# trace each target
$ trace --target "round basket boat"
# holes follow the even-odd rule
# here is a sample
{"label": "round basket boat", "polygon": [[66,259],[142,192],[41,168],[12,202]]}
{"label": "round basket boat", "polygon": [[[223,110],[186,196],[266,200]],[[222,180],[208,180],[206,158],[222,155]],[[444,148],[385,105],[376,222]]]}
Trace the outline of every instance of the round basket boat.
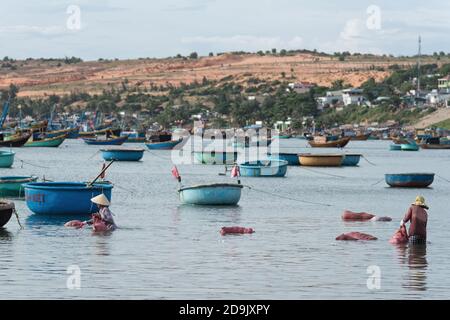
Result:
{"label": "round basket boat", "polygon": [[12,202],[10,202],[0,201],[0,228],[1,228],[6,225],[9,221],[15,209],[15,204]]}
{"label": "round basket boat", "polygon": [[10,168],[13,164],[14,162],[15,152],[9,151],[0,151],[0,168]]}
{"label": "round basket boat", "polygon": [[0,197],[24,197],[24,184],[28,183],[35,182],[38,178],[34,176],[7,176],[3,177],[0,177]]}
{"label": "round basket boat", "polygon": [[386,182],[390,187],[403,188],[426,188],[430,186],[434,181],[435,174],[431,173],[403,173],[401,174],[386,174],[385,177]]}
{"label": "round basket boat", "polygon": [[103,193],[110,201],[113,186],[110,184],[97,183],[91,186],[85,183],[69,182],[37,182],[24,184],[25,192],[25,198],[27,206],[34,214],[53,215],[79,215],[86,216],[99,210],[90,200],[92,198]]}
{"label": "round basket boat", "polygon": [[299,157],[300,162],[301,166],[324,167],[339,167],[342,165],[345,155],[329,154],[300,154]]}
{"label": "round basket boat", "polygon": [[139,161],[143,158],[144,152],[145,150],[141,148],[109,148],[105,149],[101,149],[103,159],[107,161],[113,161],[111,160],[120,161]]}

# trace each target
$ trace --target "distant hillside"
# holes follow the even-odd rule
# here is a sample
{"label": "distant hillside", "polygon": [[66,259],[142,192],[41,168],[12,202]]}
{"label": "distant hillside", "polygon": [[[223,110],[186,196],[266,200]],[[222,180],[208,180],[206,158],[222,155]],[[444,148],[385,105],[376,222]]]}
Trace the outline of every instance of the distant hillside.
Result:
{"label": "distant hillside", "polygon": [[[152,85],[172,85],[189,84],[195,81],[201,82],[205,78],[209,80],[219,80],[227,77],[234,82],[245,86],[252,77],[266,81],[278,80],[310,82],[329,87],[335,80],[341,80],[353,86],[359,86],[370,78],[380,81],[391,74],[390,66],[397,65],[404,67],[416,64],[416,58],[398,58],[383,56],[364,55],[342,56],[307,53],[297,53],[293,55],[228,54],[218,56],[204,57],[196,59],[182,58],[122,60],[79,62],[75,59],[43,59],[11,60],[0,62],[0,89],[7,88],[12,82],[20,88],[19,97],[41,97],[53,94],[60,95],[76,92],[98,93],[105,89],[120,86],[125,80],[127,84],[148,87]],[[450,57],[426,57],[422,63],[434,63],[441,64],[450,62]]]}

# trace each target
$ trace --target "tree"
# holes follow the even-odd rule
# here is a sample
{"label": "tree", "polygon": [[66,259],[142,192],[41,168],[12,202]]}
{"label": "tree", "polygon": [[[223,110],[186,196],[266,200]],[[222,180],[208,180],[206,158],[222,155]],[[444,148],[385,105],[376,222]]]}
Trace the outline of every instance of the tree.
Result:
{"label": "tree", "polygon": [[192,60],[198,59],[198,53],[196,52],[192,52],[189,57],[191,58],[189,59],[194,59]]}
{"label": "tree", "polygon": [[287,55],[287,51],[284,49],[283,48],[280,52],[280,56],[286,56]]}
{"label": "tree", "polygon": [[214,55],[213,51],[212,53],[211,51],[209,54],[209,57],[213,57]]}

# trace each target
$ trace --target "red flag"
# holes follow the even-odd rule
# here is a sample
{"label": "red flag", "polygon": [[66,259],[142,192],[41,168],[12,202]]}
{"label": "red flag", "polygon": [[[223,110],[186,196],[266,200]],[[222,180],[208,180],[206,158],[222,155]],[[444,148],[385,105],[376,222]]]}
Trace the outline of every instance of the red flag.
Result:
{"label": "red flag", "polygon": [[106,165],[107,164],[103,163],[100,177],[101,179],[105,179],[105,171],[104,171],[106,167]]}
{"label": "red flag", "polygon": [[234,166],[231,171],[231,176],[232,178],[237,177],[241,176],[240,175],[240,171],[239,166]]}
{"label": "red flag", "polygon": [[175,165],[172,169],[172,175],[180,182],[181,182],[181,178],[177,168]]}

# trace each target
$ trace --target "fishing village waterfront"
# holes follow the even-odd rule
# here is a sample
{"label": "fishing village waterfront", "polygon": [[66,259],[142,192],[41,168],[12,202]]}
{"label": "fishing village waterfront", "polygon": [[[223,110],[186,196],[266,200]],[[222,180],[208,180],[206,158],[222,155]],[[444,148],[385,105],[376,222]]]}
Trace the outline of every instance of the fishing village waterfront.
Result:
{"label": "fishing village waterfront", "polygon": [[[101,299],[121,298],[152,299],[181,299],[187,296],[194,299],[308,299],[312,298],[353,299],[445,298],[450,284],[446,279],[448,238],[445,231],[450,219],[446,213],[449,181],[447,162],[450,155],[447,150],[424,150],[408,153],[390,151],[388,141],[353,141],[343,150],[348,153],[363,154],[368,161],[362,159],[358,167],[312,168],[297,166],[290,167],[285,178],[240,178],[242,184],[255,189],[244,188],[238,206],[225,207],[181,205],[177,195],[178,183],[171,177],[172,151],[146,151],[140,162],[116,162],[108,169],[106,179],[113,183],[112,207],[119,229],[109,235],[95,235],[89,228],[75,229],[63,227],[70,217],[36,215],[29,210],[24,200],[14,200],[23,227],[22,231],[13,217],[0,234],[1,258],[0,288],[4,296],[10,299],[28,298]],[[103,161],[99,147],[87,145],[79,140],[67,140],[58,148],[13,148],[18,158],[11,169],[1,169],[4,175],[31,175],[57,181],[86,181],[97,175]],[[423,194],[430,206],[429,239],[425,250],[388,244],[409,205],[418,193]],[[429,189],[391,189],[384,181],[384,174],[390,172],[423,172],[424,168],[439,175]],[[220,176],[224,166],[216,165],[186,164],[177,166],[185,184],[191,185],[215,182],[229,182],[230,176]],[[393,218],[392,222],[343,222],[340,215],[345,210],[364,211]],[[334,237],[350,231],[365,232],[379,237],[377,242],[337,242]],[[306,140],[280,140],[280,150],[293,153],[312,153]],[[256,233],[240,236],[222,236],[219,232],[223,226],[251,226]],[[67,269],[74,266],[81,270],[81,290],[67,289]],[[368,288],[369,270],[375,266],[381,271],[379,289]]]}

